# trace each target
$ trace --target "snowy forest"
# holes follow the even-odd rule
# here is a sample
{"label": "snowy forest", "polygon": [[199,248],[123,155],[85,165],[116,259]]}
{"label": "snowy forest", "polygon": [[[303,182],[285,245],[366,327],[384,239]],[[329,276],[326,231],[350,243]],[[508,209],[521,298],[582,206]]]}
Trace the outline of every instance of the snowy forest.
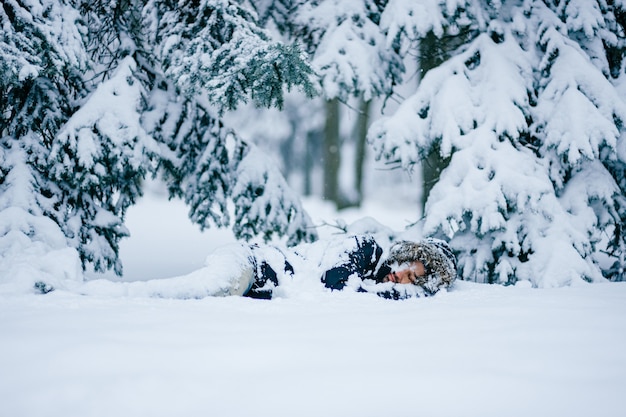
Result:
{"label": "snowy forest", "polygon": [[[228,227],[242,240],[259,239],[293,245],[316,240],[316,233],[299,197],[317,192],[340,208],[361,203],[367,152],[387,167],[412,172],[412,185],[423,198],[418,233],[447,240],[457,255],[461,280],[506,284],[527,281],[536,287],[558,287],[578,282],[625,281],[626,222],[626,0],[119,0],[2,0],[0,12],[0,279],[31,288],[36,284],[63,288],[65,280],[81,280],[85,269],[122,271],[118,243],[129,234],[124,215],[141,195],[145,179],[162,179],[170,197],[184,200],[191,220],[201,228]],[[339,178],[349,147],[355,182],[347,187]],[[269,143],[284,157],[277,166],[261,147]],[[273,123],[249,124],[263,119],[267,108],[274,112]],[[321,172],[323,189],[315,189],[311,176]],[[358,115],[346,129],[345,113]]]}

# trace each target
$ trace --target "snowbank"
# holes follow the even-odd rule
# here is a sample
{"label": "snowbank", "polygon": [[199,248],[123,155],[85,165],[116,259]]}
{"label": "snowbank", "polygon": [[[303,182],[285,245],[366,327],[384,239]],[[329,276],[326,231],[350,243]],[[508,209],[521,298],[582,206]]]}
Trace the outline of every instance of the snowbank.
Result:
{"label": "snowbank", "polygon": [[372,295],[345,292],[309,293],[267,301],[236,297],[178,300],[79,295],[58,291],[46,295],[0,296],[0,416],[74,417],[246,416],[466,416],[494,417],[623,416],[626,381],[626,358],[621,348],[626,342],[626,283],[536,290],[524,286],[504,287],[458,282],[452,291],[428,298],[389,302]]}

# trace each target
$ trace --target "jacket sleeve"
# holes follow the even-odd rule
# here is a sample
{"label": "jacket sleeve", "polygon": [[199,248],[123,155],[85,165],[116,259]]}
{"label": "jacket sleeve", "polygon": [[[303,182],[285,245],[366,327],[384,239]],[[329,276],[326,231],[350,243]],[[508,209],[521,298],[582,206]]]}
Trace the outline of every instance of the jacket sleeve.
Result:
{"label": "jacket sleeve", "polygon": [[294,272],[292,265],[287,260],[282,251],[275,247],[271,246],[267,246],[251,245],[250,248],[252,252],[251,261],[253,268],[253,281],[251,285],[243,296],[259,299],[271,299],[273,295],[273,289],[280,285],[281,278],[287,276],[292,277]]}
{"label": "jacket sleeve", "polygon": [[347,259],[324,272],[322,280],[326,287],[331,289],[338,290],[343,289],[351,276],[355,274],[361,279],[373,278],[379,261],[382,255],[383,250],[371,236],[354,236],[354,247],[348,252],[348,256],[342,258]]}

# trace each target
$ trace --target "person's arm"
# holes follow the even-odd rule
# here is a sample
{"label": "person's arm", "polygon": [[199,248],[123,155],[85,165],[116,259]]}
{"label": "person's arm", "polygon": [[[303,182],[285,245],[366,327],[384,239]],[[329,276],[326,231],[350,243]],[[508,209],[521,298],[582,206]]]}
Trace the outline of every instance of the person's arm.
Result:
{"label": "person's arm", "polygon": [[[243,295],[247,297],[259,299],[271,299],[273,295],[273,291],[279,284],[279,277],[276,268],[283,274],[293,276],[294,270],[292,266],[287,260],[283,253],[279,249],[269,246],[261,247],[257,245],[251,245],[253,255],[252,260],[254,268],[254,280],[251,286]],[[274,265],[270,265],[269,259],[274,260]]]}
{"label": "person's arm", "polygon": [[325,272],[322,278],[322,282],[324,283],[326,288],[329,288],[335,290],[339,290],[343,289],[347,282],[349,277],[356,272],[351,268],[351,265],[344,265],[340,266],[334,267]]}
{"label": "person's arm", "polygon": [[340,290],[344,288],[348,280],[353,274],[357,274],[360,279],[373,278],[376,267],[382,255],[383,250],[371,236],[354,236],[355,244],[353,249],[349,252],[347,261],[331,268],[324,273],[322,277],[322,281],[328,289]]}

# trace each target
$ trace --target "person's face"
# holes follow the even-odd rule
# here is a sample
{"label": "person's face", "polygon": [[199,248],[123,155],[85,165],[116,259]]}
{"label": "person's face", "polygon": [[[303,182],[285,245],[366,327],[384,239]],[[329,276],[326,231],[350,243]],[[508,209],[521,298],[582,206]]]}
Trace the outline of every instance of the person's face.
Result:
{"label": "person's face", "polygon": [[415,284],[417,281],[417,277],[421,277],[425,275],[425,271],[424,266],[420,261],[416,261],[408,265],[410,267],[397,271],[393,271],[384,278],[383,282],[391,282],[403,284]]}

